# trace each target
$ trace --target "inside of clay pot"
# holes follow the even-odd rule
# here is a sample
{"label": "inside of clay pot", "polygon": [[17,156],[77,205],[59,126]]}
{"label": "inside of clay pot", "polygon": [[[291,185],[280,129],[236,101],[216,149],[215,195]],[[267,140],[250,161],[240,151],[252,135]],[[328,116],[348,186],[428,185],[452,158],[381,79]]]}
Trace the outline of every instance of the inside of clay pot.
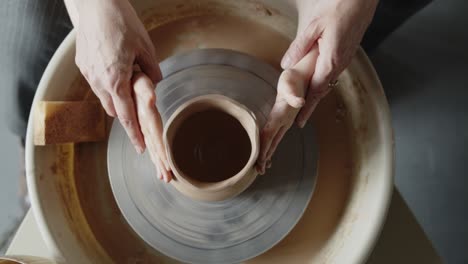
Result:
{"label": "inside of clay pot", "polygon": [[219,182],[230,178],[240,172],[247,162],[249,158],[251,150],[251,144],[247,133],[239,121],[232,116],[219,109],[207,109],[190,115],[182,122],[179,128],[176,132],[172,144],[172,148],[175,162],[184,174],[200,182]]}
{"label": "inside of clay pot", "polygon": [[187,180],[194,185],[220,183],[238,176],[251,167],[256,158],[257,141],[256,122],[252,115],[248,112],[229,100],[223,98],[211,99],[207,97],[203,99],[198,99],[186,105],[177,115],[170,124],[168,130],[168,142],[171,156],[176,170]]}

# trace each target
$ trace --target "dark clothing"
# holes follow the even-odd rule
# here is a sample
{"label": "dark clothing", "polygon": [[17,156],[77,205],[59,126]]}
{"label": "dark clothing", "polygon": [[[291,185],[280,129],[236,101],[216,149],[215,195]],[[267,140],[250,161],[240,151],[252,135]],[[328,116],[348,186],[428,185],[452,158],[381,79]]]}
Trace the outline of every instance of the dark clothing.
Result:
{"label": "dark clothing", "polygon": [[3,112],[7,114],[6,122],[11,131],[23,138],[26,134],[26,127],[30,109],[37,86],[48,63],[58,46],[72,28],[63,0],[3,0],[0,10],[0,89],[4,89],[4,96],[2,104]]}

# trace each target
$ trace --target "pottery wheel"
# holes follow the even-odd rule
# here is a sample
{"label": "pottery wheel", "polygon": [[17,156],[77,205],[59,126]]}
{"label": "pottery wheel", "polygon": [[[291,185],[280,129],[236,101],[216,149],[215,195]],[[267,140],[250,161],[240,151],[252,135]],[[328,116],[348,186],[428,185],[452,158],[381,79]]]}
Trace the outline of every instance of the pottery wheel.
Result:
{"label": "pottery wheel", "polygon": [[[128,223],[139,236],[152,247],[162,253],[179,261],[191,263],[237,263],[254,257],[270,249],[288,234],[301,217],[311,199],[316,179],[317,153],[313,128],[309,125],[302,129],[292,128],[280,144],[272,161],[273,167],[264,175],[259,177],[242,193],[231,199],[215,202],[205,202],[193,200],[178,192],[171,184],[167,184],[156,178],[158,174],[147,153],[140,155],[136,153],[119,122],[115,121],[111,130],[108,147],[108,169],[112,189],[118,205]],[[160,64],[164,79],[157,87],[157,104],[164,122],[178,106],[186,100],[202,94],[213,93],[227,95],[245,105],[256,113],[260,125],[264,124],[274,101],[279,73],[269,65],[247,55],[232,51],[214,49],[194,51],[169,58]]]}

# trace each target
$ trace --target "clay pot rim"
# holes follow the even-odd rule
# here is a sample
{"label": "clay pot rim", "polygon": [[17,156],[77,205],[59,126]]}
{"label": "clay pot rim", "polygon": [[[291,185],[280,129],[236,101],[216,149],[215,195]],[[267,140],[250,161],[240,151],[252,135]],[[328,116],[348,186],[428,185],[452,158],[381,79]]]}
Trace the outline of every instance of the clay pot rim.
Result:
{"label": "clay pot rim", "polygon": [[[188,191],[214,193],[221,192],[227,188],[235,185],[245,177],[251,177],[255,178],[257,174],[254,166],[259,154],[259,127],[257,119],[252,111],[242,104],[226,96],[218,94],[208,94],[195,97],[182,104],[171,116],[167,121],[164,127],[163,139],[168,161],[173,170],[174,178],[172,184],[179,185],[185,185],[178,190],[186,190]],[[242,169],[238,173],[227,179],[219,182],[201,182],[190,178],[182,172],[175,162],[171,152],[171,142],[173,134],[167,133],[175,125],[175,121],[179,118],[181,113],[200,103],[209,103],[215,108],[227,113],[237,119],[245,129],[249,137],[251,145],[251,153],[249,159]],[[246,122],[251,122],[252,127],[246,127]],[[227,106],[232,107],[233,111],[227,111]],[[238,114],[233,113],[237,110]],[[254,173],[250,172],[254,169]]]}

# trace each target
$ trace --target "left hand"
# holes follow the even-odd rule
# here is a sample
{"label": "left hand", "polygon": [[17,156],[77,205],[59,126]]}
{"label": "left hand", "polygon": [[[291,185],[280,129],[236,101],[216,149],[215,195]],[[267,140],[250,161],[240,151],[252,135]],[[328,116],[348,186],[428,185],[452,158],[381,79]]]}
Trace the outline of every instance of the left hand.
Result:
{"label": "left hand", "polygon": [[328,84],[335,81],[340,73],[348,66],[358,48],[364,34],[373,17],[378,1],[374,0],[297,0],[299,15],[298,32],[296,38],[291,44],[284,56],[281,65],[284,70],[279,80],[277,98],[266,125],[261,133],[261,149],[257,169],[261,174],[265,173],[265,168],[271,166],[271,158],[282,138],[295,120],[299,127],[304,127],[320,100],[326,96],[332,88]]}

